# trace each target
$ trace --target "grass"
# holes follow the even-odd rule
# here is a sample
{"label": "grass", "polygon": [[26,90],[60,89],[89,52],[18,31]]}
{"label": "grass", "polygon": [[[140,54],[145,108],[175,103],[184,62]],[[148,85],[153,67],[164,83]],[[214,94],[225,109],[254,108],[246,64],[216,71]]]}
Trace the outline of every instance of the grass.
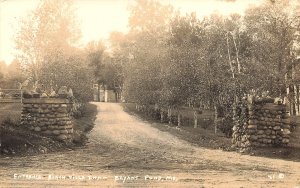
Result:
{"label": "grass", "polygon": [[[214,111],[210,110],[202,110],[202,112],[197,114],[198,126],[200,127],[204,127],[205,129],[209,129],[213,130],[214,129],[213,125],[214,115]],[[182,126],[193,126],[194,124],[194,109],[189,107],[182,107],[179,109],[180,111],[181,116],[182,114]],[[129,111],[133,111],[137,112],[135,108],[135,104],[133,103],[123,103],[123,107],[125,105],[128,110],[129,108]],[[178,110],[173,110],[172,111],[172,116],[177,118],[178,112]],[[153,108],[154,108],[154,106],[150,106]]]}
{"label": "grass", "polygon": [[[147,116],[141,112],[139,112],[135,109],[135,105],[131,103],[122,103],[123,108],[128,112],[136,115],[150,122],[152,126],[162,131],[166,131],[171,133],[179,138],[189,142],[200,147],[205,147],[209,148],[216,149],[230,150],[231,144],[231,138],[226,138],[224,134],[219,131],[215,135],[212,123],[207,126],[202,126],[199,120],[204,119],[208,117],[209,114],[211,118],[211,113],[208,111],[202,114],[198,114],[198,121],[200,125],[195,129],[192,124],[184,124],[179,128],[175,125],[172,124],[170,125],[166,123],[160,123],[159,121]],[[184,118],[186,114],[190,114],[190,109],[183,108],[181,112]],[[208,127],[205,129],[201,127]],[[208,122],[201,122],[206,123]]]}
{"label": "grass", "polygon": [[73,118],[74,130],[74,136],[73,141],[76,143],[80,145],[84,145],[87,140],[86,134],[93,129],[94,125],[94,122],[96,118],[97,112],[97,106],[93,104],[89,103],[87,103],[83,108],[82,112],[80,113],[82,114],[80,118],[74,119]]}
{"label": "grass", "polygon": [[5,120],[9,118],[17,122],[18,120],[19,122],[20,118],[22,108],[22,104],[20,103],[0,103],[0,124]]}

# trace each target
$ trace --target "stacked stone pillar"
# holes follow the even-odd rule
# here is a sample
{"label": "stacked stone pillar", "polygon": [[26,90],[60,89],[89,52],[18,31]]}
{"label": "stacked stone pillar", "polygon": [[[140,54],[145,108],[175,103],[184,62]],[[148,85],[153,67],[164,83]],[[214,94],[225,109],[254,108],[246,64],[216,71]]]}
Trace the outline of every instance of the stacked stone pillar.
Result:
{"label": "stacked stone pillar", "polygon": [[233,137],[232,142],[234,147],[246,149],[252,147],[264,147],[283,146],[287,146],[289,142],[290,126],[289,117],[286,110],[286,106],[282,104],[277,104],[270,102],[270,100],[251,101],[251,103],[245,100],[236,109],[238,113],[234,120],[235,124],[233,128]]}
{"label": "stacked stone pillar", "polygon": [[70,110],[73,104],[67,99],[57,98],[30,98],[23,100],[23,106],[22,110],[21,121],[22,125],[26,126],[31,130],[39,133],[46,136],[55,138],[55,139],[63,141],[68,141],[72,139],[73,127],[70,114]]}

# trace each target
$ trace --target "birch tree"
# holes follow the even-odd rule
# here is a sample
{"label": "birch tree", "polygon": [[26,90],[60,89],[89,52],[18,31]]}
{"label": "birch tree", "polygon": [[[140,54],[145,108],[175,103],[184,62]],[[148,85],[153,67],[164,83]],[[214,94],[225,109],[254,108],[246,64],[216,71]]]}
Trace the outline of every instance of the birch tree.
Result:
{"label": "birch tree", "polygon": [[73,47],[78,41],[80,36],[80,32],[75,15],[75,9],[71,0],[46,0],[40,2],[36,9],[33,11],[26,17],[20,20],[20,27],[17,33],[15,41],[16,41],[16,47],[18,51],[18,56],[22,63],[23,67],[30,77],[32,77],[34,81],[38,81],[42,73],[40,70],[43,65],[52,62],[62,62],[69,56],[73,49]]}

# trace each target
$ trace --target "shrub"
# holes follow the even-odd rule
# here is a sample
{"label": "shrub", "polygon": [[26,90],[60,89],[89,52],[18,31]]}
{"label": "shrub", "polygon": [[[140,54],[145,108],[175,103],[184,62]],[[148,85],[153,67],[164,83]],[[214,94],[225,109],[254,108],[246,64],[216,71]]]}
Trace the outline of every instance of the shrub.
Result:
{"label": "shrub", "polygon": [[233,130],[232,132],[233,125],[233,121],[231,116],[227,116],[223,118],[220,118],[217,122],[217,126],[220,131],[221,129],[221,132],[225,134],[228,138],[232,136]]}

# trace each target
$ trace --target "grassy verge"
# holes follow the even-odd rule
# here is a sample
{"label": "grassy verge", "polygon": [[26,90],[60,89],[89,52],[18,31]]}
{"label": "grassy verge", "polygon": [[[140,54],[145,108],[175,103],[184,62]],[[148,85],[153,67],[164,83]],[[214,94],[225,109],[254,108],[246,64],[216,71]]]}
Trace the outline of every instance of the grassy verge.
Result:
{"label": "grassy verge", "polygon": [[[214,149],[230,150],[231,144],[231,140],[230,138],[226,138],[224,134],[220,132],[220,131],[215,134],[213,129],[213,125],[207,126],[202,126],[200,121],[199,123],[200,125],[196,128],[194,128],[192,124],[185,124],[183,123],[181,127],[177,127],[177,126],[173,124],[161,123],[157,120],[148,116],[143,113],[138,111],[135,109],[135,105],[131,103],[123,103],[122,105],[125,111],[132,114],[136,115],[150,122],[152,126],[162,131],[165,131],[170,133],[176,136],[181,139],[189,142],[195,145],[200,147],[204,147]],[[207,114],[201,114],[197,116],[199,119],[203,118],[207,118]],[[183,112],[186,113],[187,115],[187,112]],[[202,127],[207,127],[205,128]]]}
{"label": "grassy verge", "polygon": [[10,119],[17,122],[18,121],[19,121],[21,113],[22,105],[21,103],[0,103],[0,124],[4,121],[8,119]]}
{"label": "grassy verge", "polygon": [[[31,131],[24,127],[20,126],[19,116],[17,115],[20,111],[19,106],[13,105],[9,105],[5,107],[5,110],[0,111],[1,115],[0,124],[0,144],[0,148],[1,156],[16,155],[30,155],[40,153],[45,153],[53,151],[60,151],[68,149],[73,149],[78,146],[81,146],[85,144],[87,140],[86,133],[90,131],[93,127],[95,118],[97,113],[97,106],[89,103],[82,109],[82,116],[76,119],[73,119],[74,129],[74,136],[72,142],[60,142]],[[11,116],[11,114],[15,114],[15,116]]]}
{"label": "grassy verge", "polygon": [[97,112],[97,106],[93,104],[89,103],[87,103],[84,107],[81,113],[82,114],[80,118],[74,119],[73,118],[74,128],[74,135],[73,142],[78,145],[83,145],[86,143],[87,139],[86,134],[93,129],[94,125],[94,122],[96,118]]}

